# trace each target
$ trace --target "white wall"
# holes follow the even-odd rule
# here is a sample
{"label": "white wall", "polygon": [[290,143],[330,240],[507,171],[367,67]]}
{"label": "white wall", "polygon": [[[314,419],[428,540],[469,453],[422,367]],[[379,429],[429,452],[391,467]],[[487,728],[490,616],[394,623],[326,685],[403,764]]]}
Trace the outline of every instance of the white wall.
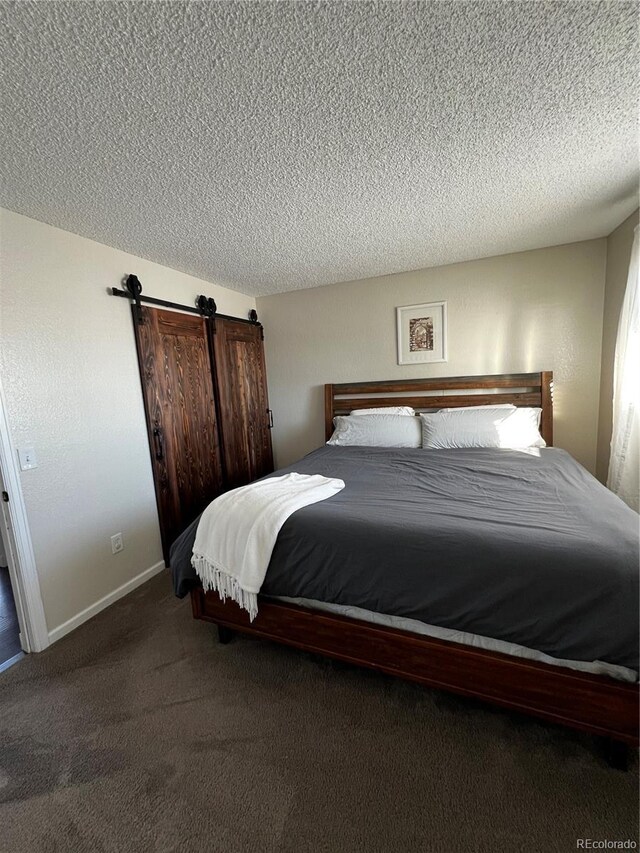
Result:
{"label": "white wall", "polygon": [[[270,401],[275,417],[274,446],[278,465],[287,464],[323,443],[323,383],[525,371],[554,370],[555,380],[555,444],[568,450],[591,471],[595,471],[606,240],[596,240],[360,281],[258,298],[258,312],[265,329]],[[397,366],[395,306],[447,299],[449,324],[449,361],[444,364]]]}
{"label": "white wall", "polygon": [[597,464],[597,476],[602,482],[606,482],[608,471],[612,430],[613,402],[613,382],[615,349],[618,324],[627,282],[633,239],[634,228],[638,223],[639,213],[637,210],[607,237],[607,254],[603,322],[601,377],[599,409]]}
{"label": "white wall", "polygon": [[[58,637],[60,626],[162,560],[162,556],[150,460],[130,309],[127,301],[109,296],[106,289],[120,285],[124,275],[135,272],[147,294],[191,305],[199,292],[215,297],[220,312],[245,317],[256,300],[2,209],[0,213],[0,366],[15,446],[34,445],[40,467],[21,474],[48,628]],[[110,535],[122,531],[126,550],[115,556],[111,555]]]}

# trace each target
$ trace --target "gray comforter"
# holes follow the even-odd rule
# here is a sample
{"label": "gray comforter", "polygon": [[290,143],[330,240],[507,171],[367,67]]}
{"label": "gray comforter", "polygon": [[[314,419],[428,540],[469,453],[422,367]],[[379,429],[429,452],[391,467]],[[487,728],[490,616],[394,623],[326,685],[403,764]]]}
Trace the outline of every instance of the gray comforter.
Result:
{"label": "gray comforter", "polygon": [[[262,589],[264,595],[298,597],[354,606],[516,643],[560,658],[587,661],[600,660],[638,670],[638,516],[561,449],[551,448],[533,453],[493,449],[417,450],[325,446],[275,475],[292,471],[340,477],[346,488],[332,499],[303,508],[292,515],[281,528]],[[171,547],[171,561],[176,595],[183,596],[197,579],[190,563],[197,519]]]}

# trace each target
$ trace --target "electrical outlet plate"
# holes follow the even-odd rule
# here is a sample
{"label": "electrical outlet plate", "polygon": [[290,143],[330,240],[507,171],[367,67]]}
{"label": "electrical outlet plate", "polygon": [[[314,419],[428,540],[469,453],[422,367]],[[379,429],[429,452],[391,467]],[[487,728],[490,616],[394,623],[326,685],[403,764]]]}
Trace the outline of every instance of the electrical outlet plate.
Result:
{"label": "electrical outlet plate", "polygon": [[38,464],[34,447],[24,447],[17,450],[21,470],[24,471],[37,468]]}
{"label": "electrical outlet plate", "polygon": [[117,533],[111,537],[111,542],[112,554],[116,554],[122,551],[124,548],[122,533]]}

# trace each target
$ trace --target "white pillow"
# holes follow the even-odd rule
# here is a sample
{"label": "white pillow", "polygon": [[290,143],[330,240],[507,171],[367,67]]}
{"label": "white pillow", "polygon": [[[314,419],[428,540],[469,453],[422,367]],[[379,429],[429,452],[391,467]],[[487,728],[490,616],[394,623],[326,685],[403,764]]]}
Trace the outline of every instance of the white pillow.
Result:
{"label": "white pillow", "polygon": [[413,408],[408,406],[399,406],[395,407],[390,407],[368,408],[354,410],[350,412],[351,416],[367,415],[374,414],[386,414],[393,415],[414,416],[415,412]]}
{"label": "white pillow", "polygon": [[327,443],[328,445],[349,446],[390,447],[400,448],[404,447],[417,448],[421,447],[422,441],[422,433],[421,422],[418,417],[408,417],[404,415],[373,414],[358,417],[340,416],[334,418],[335,431]]}
{"label": "white pillow", "polygon": [[482,447],[497,448],[516,448],[545,447],[546,445],[538,430],[541,408],[529,408],[501,409],[480,407],[473,409],[448,411],[421,415],[423,438],[422,447],[433,449]]}
{"label": "white pillow", "polygon": [[513,448],[546,447],[546,443],[539,431],[542,408],[519,407],[509,415],[500,427],[501,447]]}

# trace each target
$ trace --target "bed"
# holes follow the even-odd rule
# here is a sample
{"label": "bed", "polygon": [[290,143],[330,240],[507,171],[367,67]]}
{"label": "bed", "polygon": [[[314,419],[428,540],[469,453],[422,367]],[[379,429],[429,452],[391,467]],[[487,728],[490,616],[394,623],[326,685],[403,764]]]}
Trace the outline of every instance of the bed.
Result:
{"label": "bed", "polygon": [[638,745],[638,619],[637,516],[563,451],[553,447],[552,374],[544,373],[332,385],[325,386],[325,433],[330,437],[334,416],[370,406],[409,405],[422,411],[497,403],[542,407],[541,431],[548,448],[527,452],[481,448],[432,451],[357,447],[323,447],[286,469],[343,478],[347,487],[332,499],[297,511],[281,529],[260,595],[258,617],[253,621],[233,602],[201,589],[189,561],[197,521],[173,545],[171,561],[177,595],[191,594],[194,617],[216,623],[223,643],[238,630],[521,711],[607,738],[611,763],[625,763],[625,746]]}

